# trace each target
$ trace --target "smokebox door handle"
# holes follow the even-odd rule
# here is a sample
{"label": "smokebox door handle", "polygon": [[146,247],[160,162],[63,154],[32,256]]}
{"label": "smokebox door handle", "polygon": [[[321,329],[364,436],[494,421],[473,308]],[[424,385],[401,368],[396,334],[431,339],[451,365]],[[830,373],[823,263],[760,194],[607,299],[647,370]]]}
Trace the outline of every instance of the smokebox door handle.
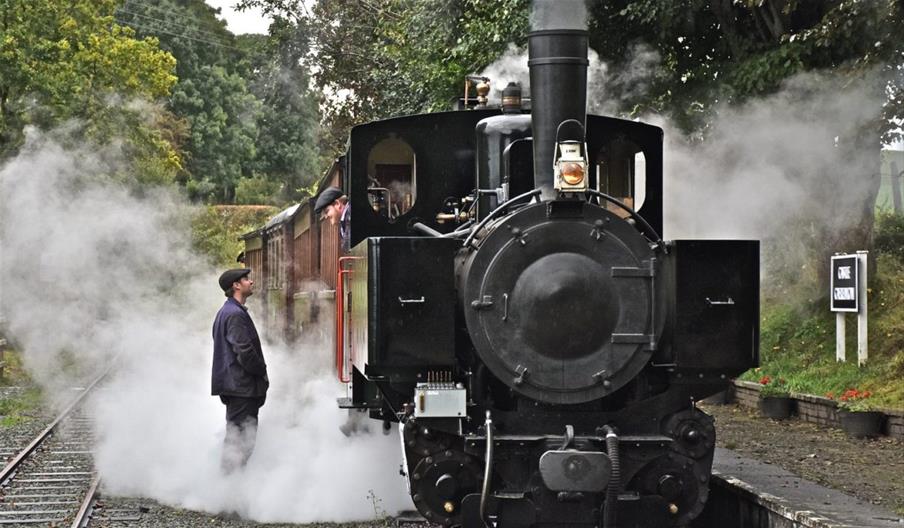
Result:
{"label": "smokebox door handle", "polygon": [[400,303],[404,305],[407,304],[421,304],[425,303],[425,298],[426,297],[422,296],[418,298],[414,298],[406,299],[400,296],[398,299]]}
{"label": "smokebox door handle", "polygon": [[734,305],[735,301],[729,296],[726,300],[713,300],[708,297],[705,298],[706,302],[711,306],[718,305]]}

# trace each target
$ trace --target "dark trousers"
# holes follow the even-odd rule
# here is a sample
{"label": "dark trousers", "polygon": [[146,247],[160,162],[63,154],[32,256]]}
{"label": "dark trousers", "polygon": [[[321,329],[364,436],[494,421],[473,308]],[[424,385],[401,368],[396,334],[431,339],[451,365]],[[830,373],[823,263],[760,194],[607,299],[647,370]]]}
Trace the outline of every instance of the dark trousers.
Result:
{"label": "dark trousers", "polygon": [[221,401],[226,405],[226,418],[227,424],[221,466],[225,473],[230,473],[245,465],[254,450],[257,429],[259,408],[264,404],[265,398],[252,398],[233,396],[220,396]]}

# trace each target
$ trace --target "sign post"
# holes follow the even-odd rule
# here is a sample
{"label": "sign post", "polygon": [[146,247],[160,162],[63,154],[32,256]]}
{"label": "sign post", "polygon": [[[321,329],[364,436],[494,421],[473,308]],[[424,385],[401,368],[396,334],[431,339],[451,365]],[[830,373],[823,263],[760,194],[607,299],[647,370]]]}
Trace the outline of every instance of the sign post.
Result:
{"label": "sign post", "polygon": [[858,294],[860,302],[860,308],[858,314],[857,324],[858,332],[858,366],[862,366],[868,360],[868,341],[867,328],[868,301],[867,276],[868,273],[867,258],[868,251],[858,251],[857,256],[860,268]]}
{"label": "sign post", "polygon": [[867,265],[866,261],[868,252],[858,250],[857,254],[837,255],[831,257],[831,278],[830,282],[831,306],[831,311],[836,312],[836,361],[846,361],[845,342],[845,312],[853,312],[858,314],[858,365],[864,364],[868,357],[867,328],[867,290],[866,285]]}
{"label": "sign post", "polygon": [[846,362],[845,341],[846,330],[845,323],[845,314],[842,312],[836,312],[836,362]]}

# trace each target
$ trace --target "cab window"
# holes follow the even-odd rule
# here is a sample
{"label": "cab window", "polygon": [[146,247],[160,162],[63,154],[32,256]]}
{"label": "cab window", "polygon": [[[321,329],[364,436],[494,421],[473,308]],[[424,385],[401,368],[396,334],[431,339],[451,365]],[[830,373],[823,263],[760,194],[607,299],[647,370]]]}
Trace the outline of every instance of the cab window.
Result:
{"label": "cab window", "polygon": [[[597,182],[597,190],[614,197],[633,209],[638,211],[642,206],[645,198],[646,176],[646,160],[643,152],[638,145],[624,138],[616,138],[601,149],[597,156],[596,170]],[[620,216],[628,216],[624,210],[613,204],[609,203],[606,207]]]}
{"label": "cab window", "polygon": [[370,205],[376,214],[392,222],[410,210],[416,200],[416,159],[413,149],[404,141],[394,136],[382,140],[372,147],[368,157],[367,171],[368,177],[368,197]]}

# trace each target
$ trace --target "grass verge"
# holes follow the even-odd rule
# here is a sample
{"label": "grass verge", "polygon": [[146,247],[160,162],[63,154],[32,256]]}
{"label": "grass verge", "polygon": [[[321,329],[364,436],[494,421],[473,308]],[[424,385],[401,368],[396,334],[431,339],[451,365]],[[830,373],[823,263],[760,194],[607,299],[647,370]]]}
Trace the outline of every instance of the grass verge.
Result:
{"label": "grass verge", "polygon": [[877,256],[877,269],[868,292],[869,327],[868,331],[869,359],[863,367],[857,367],[856,323],[854,314],[848,315],[846,338],[846,362],[840,363],[835,361],[835,314],[830,312],[827,293],[821,296],[814,295],[812,299],[800,305],[772,301],[764,302],[761,309],[760,342],[761,368],[746,372],[740,379],[756,381],[763,375],[785,378],[791,390],[815,395],[838,394],[849,388],[872,391],[872,406],[899,409],[904,409],[904,263],[896,254],[882,253]]}

